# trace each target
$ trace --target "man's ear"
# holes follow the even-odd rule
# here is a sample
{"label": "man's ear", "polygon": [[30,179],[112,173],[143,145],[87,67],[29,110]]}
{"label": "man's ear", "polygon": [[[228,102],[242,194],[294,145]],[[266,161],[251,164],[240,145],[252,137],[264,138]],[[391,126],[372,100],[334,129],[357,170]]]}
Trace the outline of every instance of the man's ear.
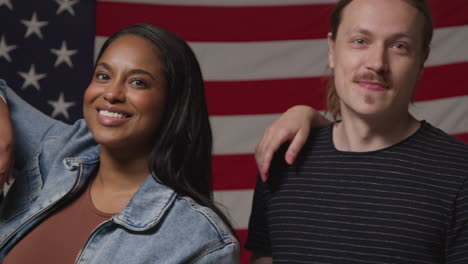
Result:
{"label": "man's ear", "polygon": [[327,35],[328,49],[328,63],[329,67],[333,69],[334,67],[334,47],[335,43],[333,39],[331,38],[333,37],[331,32],[330,31]]}

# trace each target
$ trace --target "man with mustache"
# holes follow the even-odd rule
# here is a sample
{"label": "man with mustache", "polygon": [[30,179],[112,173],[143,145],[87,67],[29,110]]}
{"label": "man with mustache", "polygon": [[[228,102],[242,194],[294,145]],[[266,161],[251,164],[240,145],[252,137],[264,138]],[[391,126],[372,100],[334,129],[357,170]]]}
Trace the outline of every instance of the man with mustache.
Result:
{"label": "man with mustache", "polygon": [[423,71],[424,63],[428,56],[433,30],[431,14],[425,0],[339,0],[331,18],[331,31],[328,35],[328,62],[334,73],[328,88],[328,111],[335,117],[335,122],[324,128],[313,130],[293,166],[284,165],[281,158],[273,160],[269,181],[257,180],[246,248],[254,252],[250,263],[395,263],[468,263],[468,147],[426,122],[416,120],[408,111],[412,96]]}

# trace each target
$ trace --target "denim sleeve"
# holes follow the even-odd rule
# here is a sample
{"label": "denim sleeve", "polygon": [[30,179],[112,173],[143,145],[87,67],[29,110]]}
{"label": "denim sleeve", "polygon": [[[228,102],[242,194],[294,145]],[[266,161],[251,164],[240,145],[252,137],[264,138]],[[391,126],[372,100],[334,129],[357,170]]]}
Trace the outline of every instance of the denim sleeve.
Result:
{"label": "denim sleeve", "polygon": [[210,253],[192,263],[194,264],[236,264],[240,263],[239,256],[239,244],[235,243],[229,243],[223,247],[213,251]]}
{"label": "denim sleeve", "polygon": [[32,158],[34,154],[38,151],[40,143],[50,129],[53,126],[61,122],[51,118],[36,109],[20,98],[7,84],[4,80],[0,79],[0,94],[6,99],[15,135],[15,167],[22,168],[26,162]]}

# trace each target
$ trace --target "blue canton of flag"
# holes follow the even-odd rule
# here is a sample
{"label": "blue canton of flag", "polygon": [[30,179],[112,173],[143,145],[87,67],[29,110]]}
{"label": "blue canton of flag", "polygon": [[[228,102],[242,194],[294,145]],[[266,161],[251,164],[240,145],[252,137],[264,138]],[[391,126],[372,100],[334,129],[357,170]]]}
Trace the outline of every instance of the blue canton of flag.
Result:
{"label": "blue canton of flag", "polygon": [[35,107],[51,117],[70,123],[82,117],[82,98],[93,72],[93,62],[95,31],[95,10],[96,2],[91,0],[43,0],[39,1],[21,0],[0,0],[0,78],[5,79],[18,95]]}

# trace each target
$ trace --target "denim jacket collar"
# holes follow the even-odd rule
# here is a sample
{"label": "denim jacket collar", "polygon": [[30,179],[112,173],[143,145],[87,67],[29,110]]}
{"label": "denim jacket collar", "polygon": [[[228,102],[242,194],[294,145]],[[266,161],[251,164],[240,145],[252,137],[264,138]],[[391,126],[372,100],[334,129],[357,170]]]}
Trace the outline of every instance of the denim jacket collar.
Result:
{"label": "denim jacket collar", "polygon": [[[122,211],[115,215],[112,219],[115,223],[119,224],[133,231],[144,231],[156,225],[164,217],[165,213],[175,200],[177,194],[171,189],[157,182],[153,176],[149,175],[133,196],[127,205]],[[76,170],[82,165],[95,165],[99,163],[99,145],[96,148],[79,157],[64,158],[64,164],[68,170]],[[87,168],[86,179],[95,167],[96,166],[91,166],[91,168]]]}
{"label": "denim jacket collar", "polygon": [[120,212],[114,216],[113,221],[133,231],[144,231],[153,227],[159,223],[176,199],[177,195],[173,190],[157,182],[153,176],[149,175],[131,199],[128,205]]}
{"label": "denim jacket collar", "polygon": [[[84,154],[80,156],[74,157],[69,157],[64,159],[63,162],[66,168],[71,171],[78,169],[80,165],[81,164],[85,165],[98,164],[99,162],[100,145],[97,145],[88,151]],[[86,177],[90,176],[86,173]],[[91,170],[94,169],[94,165],[91,169]]]}

